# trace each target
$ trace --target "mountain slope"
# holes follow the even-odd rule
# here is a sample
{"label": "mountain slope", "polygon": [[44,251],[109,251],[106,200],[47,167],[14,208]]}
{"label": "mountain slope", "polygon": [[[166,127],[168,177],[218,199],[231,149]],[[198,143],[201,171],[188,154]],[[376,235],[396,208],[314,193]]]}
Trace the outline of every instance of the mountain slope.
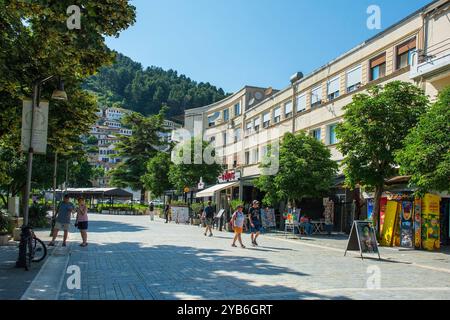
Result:
{"label": "mountain slope", "polygon": [[123,55],[118,52],[116,63],[109,67],[104,67],[95,75],[86,81],[83,88],[93,92],[98,96],[100,104],[107,106],[118,106],[147,115],[157,114],[162,106],[166,104],[169,108],[168,115],[170,117],[183,114],[185,109],[189,109],[206,105],[216,102],[226,97],[225,92],[221,89],[204,82],[197,83],[184,75],[180,75],[174,70],[164,70],[158,67],[150,67],[144,70],[142,65]]}

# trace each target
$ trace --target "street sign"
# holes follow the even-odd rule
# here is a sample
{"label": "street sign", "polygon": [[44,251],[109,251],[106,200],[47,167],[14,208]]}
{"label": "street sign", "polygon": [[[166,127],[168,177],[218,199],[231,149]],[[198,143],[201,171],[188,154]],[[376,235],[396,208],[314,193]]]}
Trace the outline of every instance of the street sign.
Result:
{"label": "street sign", "polygon": [[363,259],[363,253],[374,253],[378,254],[379,259],[381,260],[374,228],[371,222],[367,221],[354,221],[348,241],[347,248],[344,255],[345,257],[348,251],[359,251],[362,259]]}
{"label": "street sign", "polygon": [[185,187],[184,190],[185,193],[189,193],[190,192],[190,188],[189,187]]}
{"label": "street sign", "polygon": [[198,190],[203,190],[205,188],[205,184],[202,182],[201,181],[198,185]]}
{"label": "street sign", "polygon": [[[39,107],[35,108],[34,112],[33,123],[33,129],[32,146],[34,154],[46,154],[47,148],[48,122],[49,102],[41,101]],[[28,152],[30,148],[30,136],[32,113],[32,101],[28,100],[23,100],[22,122],[22,126],[21,147],[23,152]]]}

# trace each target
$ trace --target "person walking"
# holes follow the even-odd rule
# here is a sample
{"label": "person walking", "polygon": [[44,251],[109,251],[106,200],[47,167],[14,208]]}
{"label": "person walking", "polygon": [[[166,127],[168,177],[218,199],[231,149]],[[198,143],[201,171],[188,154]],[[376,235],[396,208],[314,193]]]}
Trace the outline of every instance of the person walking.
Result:
{"label": "person walking", "polygon": [[212,202],[210,201],[208,201],[208,205],[205,207],[204,211],[204,215],[206,227],[206,229],[204,234],[206,237],[209,230],[209,237],[212,237],[213,235],[212,230],[212,226],[214,222],[214,209],[212,206]]}
{"label": "person walking", "polygon": [[231,220],[235,234],[234,239],[232,245],[232,247],[237,247],[236,245],[236,241],[240,241],[239,242],[242,248],[246,248],[242,241],[242,236],[245,218],[245,216],[243,212],[243,207],[244,206],[240,205],[237,208],[237,210],[233,215]]}
{"label": "person walking", "polygon": [[165,221],[166,219],[165,223],[168,223],[169,221],[169,217],[170,205],[168,204],[166,204],[164,211]]}
{"label": "person walking", "polygon": [[154,203],[152,202],[150,202],[149,208],[150,220],[153,221],[154,221],[154,214],[155,216],[154,207]]}
{"label": "person walking", "polygon": [[251,238],[253,247],[254,246],[258,246],[257,239],[259,237],[261,230],[260,210],[259,205],[259,203],[256,199],[252,204],[251,208],[249,209],[248,218],[250,224]]}
{"label": "person walking", "polygon": [[87,240],[88,220],[88,211],[84,198],[79,198],[78,201],[78,206],[76,210],[77,213],[76,222],[75,226],[79,229],[82,239],[83,243],[79,245],[82,247],[86,247],[88,244]]}
{"label": "person walking", "polygon": [[64,197],[63,202],[60,203],[57,210],[55,218],[55,226],[53,234],[52,241],[47,246],[55,246],[55,241],[58,235],[60,229],[64,231],[63,243],[62,246],[65,247],[67,241],[71,219],[71,215],[75,208],[73,204],[70,201],[70,197],[66,194]]}

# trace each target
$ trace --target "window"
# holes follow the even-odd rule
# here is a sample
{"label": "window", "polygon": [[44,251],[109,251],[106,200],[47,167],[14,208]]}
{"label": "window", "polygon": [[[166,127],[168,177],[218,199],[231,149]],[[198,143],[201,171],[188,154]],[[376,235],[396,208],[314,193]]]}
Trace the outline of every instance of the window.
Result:
{"label": "window", "polygon": [[383,54],[375,58],[370,61],[370,81],[373,81],[385,76],[386,74],[386,55],[384,52]]}
{"label": "window", "polygon": [[268,128],[270,125],[270,112],[268,112],[263,115],[263,126],[264,128]]}
{"label": "window", "polygon": [[311,108],[317,107],[321,105],[322,103],[322,87],[320,86],[311,91]]}
{"label": "window", "polygon": [[333,100],[340,96],[340,78],[338,77],[333,79],[328,82],[328,100]]}
{"label": "window", "polygon": [[247,122],[246,127],[246,134],[249,135],[252,133],[253,124],[250,120],[250,122]]}
{"label": "window", "polygon": [[281,107],[278,107],[274,109],[274,123],[279,123],[281,120]]}
{"label": "window", "polygon": [[321,141],[321,130],[320,128],[318,129],[312,130],[311,132],[311,136],[315,138],[316,140]]}
{"label": "window", "polygon": [[241,115],[241,107],[240,103],[238,103],[234,105],[234,114],[236,118],[238,116]]}
{"label": "window", "polygon": [[252,163],[257,164],[259,161],[259,149],[257,148],[253,150],[253,156]]}
{"label": "window", "polygon": [[329,144],[332,145],[338,143],[338,141],[336,136],[336,132],[337,124],[332,124],[334,125],[330,125],[328,131],[329,129]]}
{"label": "window", "polygon": [[254,130],[255,132],[259,132],[261,120],[258,116],[258,118],[255,118],[254,121]]}
{"label": "window", "polygon": [[306,110],[306,103],[307,105],[306,96],[306,92],[305,94],[299,95],[297,98],[297,112],[302,112]]}
{"label": "window", "polygon": [[228,122],[229,120],[229,109],[225,109],[224,111],[223,109],[223,118],[224,122]]}
{"label": "window", "polygon": [[213,114],[208,117],[209,128],[210,127],[215,126],[216,122],[220,116],[220,112],[217,112]]}
{"label": "window", "polygon": [[290,101],[285,104],[285,118],[290,118],[293,114],[293,105],[291,101]]}
{"label": "window", "polygon": [[246,152],[245,153],[245,164],[248,165],[250,164],[250,152],[248,151]]}
{"label": "window", "polygon": [[241,140],[241,130],[242,129],[239,128],[235,129],[234,134],[234,142],[236,143]]}
{"label": "window", "polygon": [[351,93],[351,92],[355,91],[361,87],[362,79],[362,69],[361,65],[355,68],[348,71],[347,72],[346,87],[347,85],[347,93]]}
{"label": "window", "polygon": [[397,57],[396,66],[397,70],[408,66],[411,65],[412,61],[412,53],[415,51],[416,47],[416,38],[414,38],[402,44],[397,47]]}

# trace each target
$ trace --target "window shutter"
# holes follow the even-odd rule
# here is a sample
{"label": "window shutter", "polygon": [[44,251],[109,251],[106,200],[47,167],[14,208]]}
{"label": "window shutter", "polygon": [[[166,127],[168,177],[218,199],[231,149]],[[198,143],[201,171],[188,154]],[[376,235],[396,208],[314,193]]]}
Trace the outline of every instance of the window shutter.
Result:
{"label": "window shutter", "polygon": [[303,94],[299,96],[297,98],[297,112],[306,110],[306,94]]}
{"label": "window shutter", "polygon": [[357,67],[347,72],[347,87],[350,87],[362,82],[362,67],[360,66]]}
{"label": "window shutter", "polygon": [[285,104],[285,113],[287,114],[292,112],[293,110],[293,106],[292,102],[289,102]]}
{"label": "window shutter", "polygon": [[371,68],[373,68],[382,64],[386,62],[386,53],[384,53],[379,56],[371,60]]}
{"label": "window shutter", "polygon": [[318,102],[322,100],[322,87],[318,87],[318,88],[313,89],[311,93],[311,103],[313,104]]}
{"label": "window shutter", "polygon": [[328,86],[328,94],[331,94],[340,90],[340,78],[338,77],[334,79],[329,81]]}
{"label": "window shutter", "polygon": [[414,36],[414,38],[398,46],[398,55],[400,55],[411,50],[416,48],[416,39]]}

